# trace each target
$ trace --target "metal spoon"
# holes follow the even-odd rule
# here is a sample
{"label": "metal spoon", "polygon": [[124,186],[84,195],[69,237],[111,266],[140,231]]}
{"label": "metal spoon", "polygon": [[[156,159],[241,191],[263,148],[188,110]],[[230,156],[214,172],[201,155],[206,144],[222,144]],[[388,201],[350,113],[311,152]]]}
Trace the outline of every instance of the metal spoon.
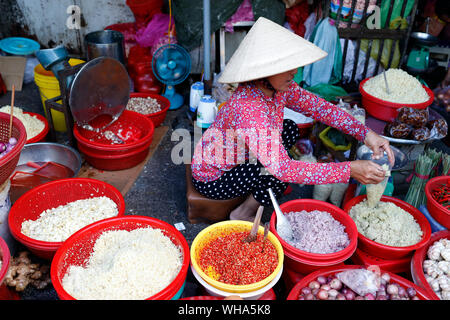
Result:
{"label": "metal spoon", "polygon": [[384,70],[383,73],[385,82],[386,90],[387,94],[390,94],[390,92],[388,84],[386,74]]}
{"label": "metal spoon", "polygon": [[276,230],[280,237],[287,241],[291,240],[293,237],[291,226],[289,222],[281,210],[271,188],[269,188],[268,191],[270,195],[271,200],[275,210],[277,218]]}

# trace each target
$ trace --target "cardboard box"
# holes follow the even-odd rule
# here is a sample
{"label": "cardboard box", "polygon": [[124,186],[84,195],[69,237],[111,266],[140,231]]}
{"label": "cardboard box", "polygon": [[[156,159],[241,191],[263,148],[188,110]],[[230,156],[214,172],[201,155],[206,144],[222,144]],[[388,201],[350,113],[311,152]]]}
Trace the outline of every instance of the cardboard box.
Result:
{"label": "cardboard box", "polygon": [[24,75],[26,64],[27,59],[25,57],[11,56],[0,56],[0,73],[4,82],[6,86],[7,90],[12,90],[13,83],[16,91],[21,91],[22,89]]}

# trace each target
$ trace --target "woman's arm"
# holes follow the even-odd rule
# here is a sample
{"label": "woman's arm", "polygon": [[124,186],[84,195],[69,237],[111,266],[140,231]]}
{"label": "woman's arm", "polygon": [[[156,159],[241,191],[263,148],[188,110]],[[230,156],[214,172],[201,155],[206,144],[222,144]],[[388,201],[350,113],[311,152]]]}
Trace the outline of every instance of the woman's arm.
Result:
{"label": "woman's arm", "polygon": [[292,81],[287,98],[287,107],[297,112],[303,113],[307,116],[311,117],[318,121],[335,128],[345,133],[353,136],[363,143],[369,130],[366,126],[357,120],[348,113],[335,105],[303,89],[296,83]]}

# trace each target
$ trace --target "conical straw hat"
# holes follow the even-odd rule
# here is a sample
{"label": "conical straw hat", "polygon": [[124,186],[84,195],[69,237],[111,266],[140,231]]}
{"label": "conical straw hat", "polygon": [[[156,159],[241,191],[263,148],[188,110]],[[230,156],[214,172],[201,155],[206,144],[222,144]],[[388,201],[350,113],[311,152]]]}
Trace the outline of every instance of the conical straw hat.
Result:
{"label": "conical straw hat", "polygon": [[315,62],[327,56],[327,53],[315,45],[285,28],[261,16],[251,28],[225,67],[221,76],[218,82],[225,83],[238,83],[263,78],[298,68]]}

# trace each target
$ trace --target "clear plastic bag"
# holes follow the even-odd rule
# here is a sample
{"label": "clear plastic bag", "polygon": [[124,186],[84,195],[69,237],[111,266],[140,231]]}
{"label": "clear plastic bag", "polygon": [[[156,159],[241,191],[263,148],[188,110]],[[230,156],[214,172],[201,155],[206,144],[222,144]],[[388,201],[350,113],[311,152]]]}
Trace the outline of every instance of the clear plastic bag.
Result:
{"label": "clear plastic bag", "polygon": [[428,108],[422,109],[417,109],[409,107],[404,107],[399,109],[397,117],[397,121],[403,123],[413,126],[415,128],[419,128],[424,127],[427,123],[429,119],[429,112]]}
{"label": "clear plastic bag", "polygon": [[358,295],[363,296],[367,294],[371,294],[375,296],[380,286],[381,282],[379,275],[371,271],[364,269],[353,269],[351,270],[347,270],[336,274],[337,278],[348,287],[358,294]]}

